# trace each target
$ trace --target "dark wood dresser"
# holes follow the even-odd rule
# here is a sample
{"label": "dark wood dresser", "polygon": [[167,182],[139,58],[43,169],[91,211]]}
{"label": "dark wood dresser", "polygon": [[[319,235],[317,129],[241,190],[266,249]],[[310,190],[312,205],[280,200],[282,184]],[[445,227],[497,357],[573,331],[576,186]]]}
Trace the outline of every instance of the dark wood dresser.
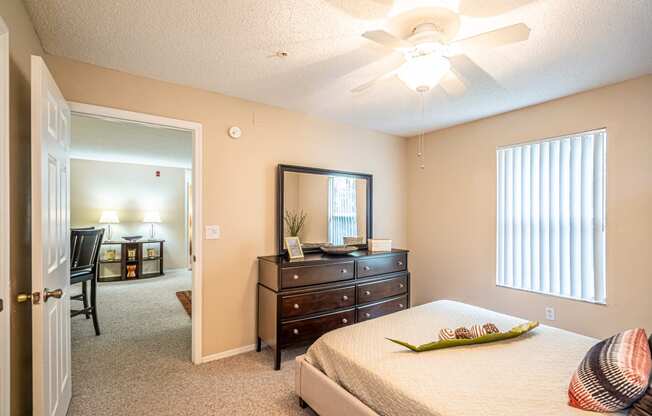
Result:
{"label": "dark wood dresser", "polygon": [[347,256],[330,256],[319,253],[307,253],[303,259],[288,260],[286,256],[278,255],[259,257],[257,351],[261,350],[262,341],[272,347],[275,354],[274,369],[280,369],[282,348],[311,343],[328,331],[402,310],[410,306],[410,275],[408,269],[408,254],[406,250],[395,249],[390,252],[372,253],[362,249]]}

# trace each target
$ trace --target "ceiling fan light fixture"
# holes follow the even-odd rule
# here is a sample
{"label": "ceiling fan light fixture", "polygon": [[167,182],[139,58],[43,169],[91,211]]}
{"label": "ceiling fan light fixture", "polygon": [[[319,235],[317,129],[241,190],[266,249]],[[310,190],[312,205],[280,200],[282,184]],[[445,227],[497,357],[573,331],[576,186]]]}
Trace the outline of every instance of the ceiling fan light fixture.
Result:
{"label": "ceiling fan light fixture", "polygon": [[409,60],[400,67],[397,74],[398,78],[403,82],[411,89],[417,92],[423,93],[428,91],[437,85],[445,74],[450,70],[450,63],[448,59],[438,55],[432,54],[415,57]]}

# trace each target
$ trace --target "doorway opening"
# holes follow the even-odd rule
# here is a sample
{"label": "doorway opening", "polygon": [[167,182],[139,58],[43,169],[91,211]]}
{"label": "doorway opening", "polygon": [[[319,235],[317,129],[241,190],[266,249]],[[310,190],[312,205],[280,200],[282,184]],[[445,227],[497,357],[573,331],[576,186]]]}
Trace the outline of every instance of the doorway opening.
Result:
{"label": "doorway opening", "polygon": [[[197,364],[201,362],[201,245],[197,238],[201,235],[201,180],[202,128],[198,123],[78,103],[71,103],[70,229],[104,229],[103,241],[98,253],[97,316],[102,342],[96,341],[92,315],[71,318],[73,378],[76,374],[74,361],[96,356],[102,351],[114,360],[121,356],[126,360],[140,354],[152,359],[172,354],[181,360],[190,359]],[[71,294],[81,294],[81,285],[72,285]],[[73,301],[70,309],[80,309],[82,302]],[[76,368],[87,368],[88,362],[81,362]]]}

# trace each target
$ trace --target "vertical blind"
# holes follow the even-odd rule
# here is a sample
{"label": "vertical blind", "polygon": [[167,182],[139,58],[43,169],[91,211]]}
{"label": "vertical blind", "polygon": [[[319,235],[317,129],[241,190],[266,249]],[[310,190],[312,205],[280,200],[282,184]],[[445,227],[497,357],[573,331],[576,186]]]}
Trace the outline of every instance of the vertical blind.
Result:
{"label": "vertical blind", "polygon": [[497,285],[600,303],[606,302],[605,265],[605,182],[606,130],[597,130],[533,143],[497,148]]}
{"label": "vertical blind", "polygon": [[357,228],[356,191],[356,181],[354,178],[340,177],[329,177],[328,186],[328,230],[329,242],[336,245],[342,245],[344,241],[344,237],[354,237],[358,235]]}

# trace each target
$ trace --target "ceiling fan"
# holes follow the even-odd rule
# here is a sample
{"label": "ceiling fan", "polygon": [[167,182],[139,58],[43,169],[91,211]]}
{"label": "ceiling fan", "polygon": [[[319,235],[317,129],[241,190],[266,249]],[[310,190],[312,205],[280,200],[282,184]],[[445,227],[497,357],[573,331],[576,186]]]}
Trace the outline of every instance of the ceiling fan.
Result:
{"label": "ceiling fan", "polygon": [[383,30],[366,31],[362,36],[367,39],[399,52],[404,56],[404,62],[397,68],[351,90],[354,94],[365,91],[378,82],[396,76],[410,89],[423,94],[441,83],[445,89],[448,84],[462,93],[465,87],[454,71],[462,72],[459,68],[455,68],[455,61],[450,59],[469,53],[488,50],[496,47],[529,39],[530,28],[523,22],[459,40],[453,40],[460,28],[460,16],[452,10],[440,7],[415,9],[397,18],[399,23],[410,25],[411,30],[404,39]]}

